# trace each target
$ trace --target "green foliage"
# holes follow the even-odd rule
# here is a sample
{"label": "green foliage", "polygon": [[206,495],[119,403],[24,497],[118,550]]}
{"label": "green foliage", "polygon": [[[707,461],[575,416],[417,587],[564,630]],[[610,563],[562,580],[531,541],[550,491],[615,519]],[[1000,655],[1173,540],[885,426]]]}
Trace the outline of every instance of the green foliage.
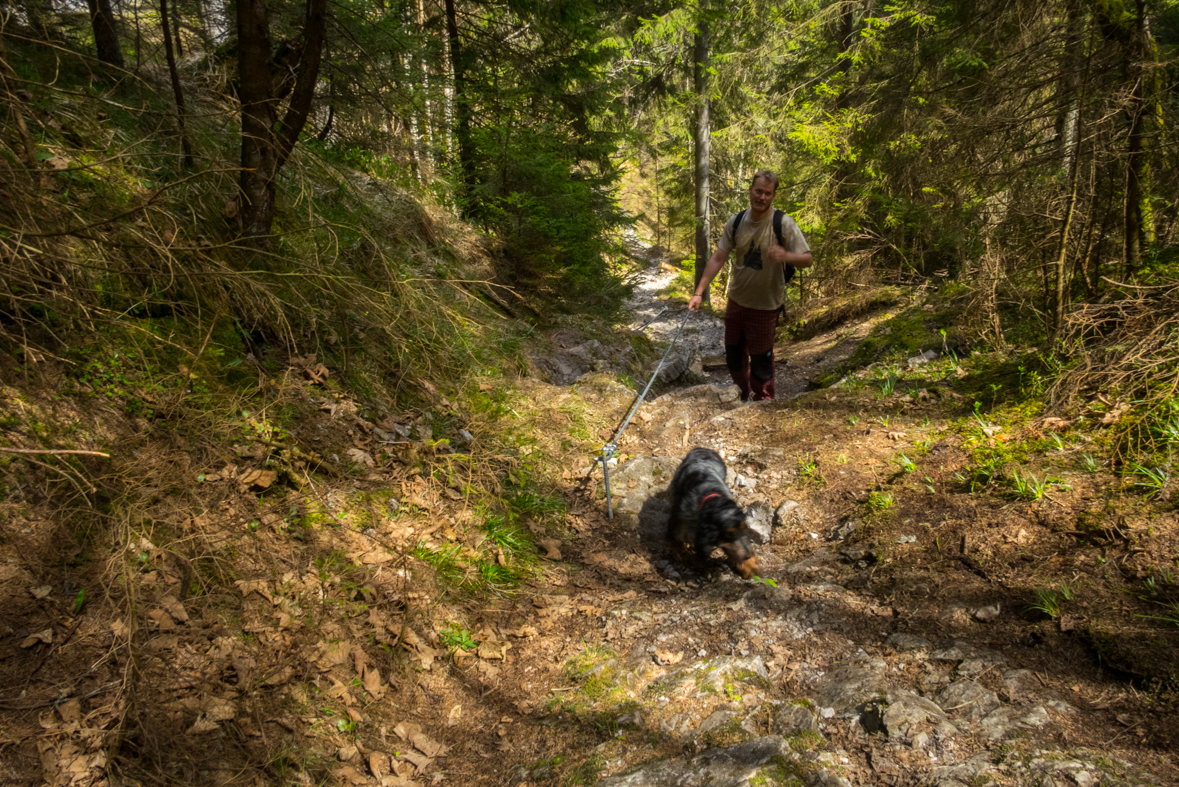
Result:
{"label": "green foliage", "polygon": [[891,493],[879,491],[871,491],[868,497],[867,506],[870,512],[875,513],[880,513],[886,511],[894,506],[895,501]]}
{"label": "green foliage", "polygon": [[1042,481],[1029,471],[1022,475],[1016,469],[1012,474],[1011,484],[1016,496],[1024,500],[1035,501],[1039,500],[1045,496],[1051,487],[1067,490],[1072,488],[1060,478],[1045,477]]}
{"label": "green foliage", "polygon": [[452,652],[457,650],[472,651],[480,644],[473,639],[469,630],[461,625],[451,622],[439,632],[439,638],[443,646]]}

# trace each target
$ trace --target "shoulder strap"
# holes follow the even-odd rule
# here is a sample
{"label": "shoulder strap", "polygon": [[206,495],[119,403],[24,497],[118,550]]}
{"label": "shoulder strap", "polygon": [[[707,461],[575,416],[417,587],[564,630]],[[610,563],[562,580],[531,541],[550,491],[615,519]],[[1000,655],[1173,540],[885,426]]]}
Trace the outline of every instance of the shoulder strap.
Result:
{"label": "shoulder strap", "polygon": [[733,243],[736,244],[737,231],[748,209],[744,209],[737,213],[734,221],[732,230],[733,238]]}
{"label": "shoulder strap", "polygon": [[782,224],[785,213],[782,211],[775,208],[773,216],[773,227],[775,235],[779,245],[784,247],[782,232]]}

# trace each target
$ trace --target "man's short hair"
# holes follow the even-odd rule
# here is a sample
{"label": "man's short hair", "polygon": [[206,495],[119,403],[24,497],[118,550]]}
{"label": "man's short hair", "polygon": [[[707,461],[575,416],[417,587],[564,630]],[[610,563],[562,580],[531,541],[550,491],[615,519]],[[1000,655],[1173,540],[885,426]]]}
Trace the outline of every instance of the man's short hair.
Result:
{"label": "man's short hair", "polygon": [[758,179],[764,179],[774,188],[775,192],[779,184],[779,178],[773,171],[763,169],[755,172],[751,179],[749,188],[752,189]]}

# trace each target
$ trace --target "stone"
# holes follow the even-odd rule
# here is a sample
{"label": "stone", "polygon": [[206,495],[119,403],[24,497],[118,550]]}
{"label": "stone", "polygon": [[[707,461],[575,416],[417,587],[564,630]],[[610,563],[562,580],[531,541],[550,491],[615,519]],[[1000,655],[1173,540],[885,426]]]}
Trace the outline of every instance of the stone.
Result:
{"label": "stone", "polygon": [[735,711],[721,709],[713,712],[703,720],[696,730],[694,737],[699,738],[706,735],[711,732],[723,728],[739,715]]}
{"label": "stone", "polygon": [[699,681],[699,687],[706,689],[710,689],[720,694],[724,693],[726,680],[744,680],[751,676],[756,676],[764,680],[768,680],[769,674],[761,657],[744,658],[736,656],[722,656],[710,660],[704,664],[705,672]]}
{"label": "stone", "polygon": [[638,710],[633,712],[619,717],[615,720],[616,726],[620,729],[643,729],[643,721],[641,713]]}
{"label": "stone", "polygon": [[758,501],[750,505],[746,510],[746,523],[752,534],[751,540],[756,544],[761,545],[770,543],[772,535],[773,519],[773,513],[768,504]]}
{"label": "stone", "polygon": [[906,690],[889,691],[888,704],[883,713],[882,723],[891,740],[908,740],[917,732],[913,729],[919,725],[932,727],[941,738],[950,737],[957,733],[957,729],[949,722],[941,708],[933,702]]}
{"label": "stone", "polygon": [[875,664],[858,664],[841,666],[823,676],[816,687],[816,702],[821,706],[834,708],[837,714],[844,716],[858,716],[857,708],[865,703],[876,699],[885,686],[883,661],[878,668]]}
{"label": "stone", "polygon": [[1049,718],[1047,712],[1043,706],[1036,706],[1029,711],[1025,708],[1009,705],[1005,705],[996,709],[980,721],[977,726],[978,733],[987,740],[994,740],[1006,737],[1012,732],[1028,727],[1039,727],[1048,722]]}
{"label": "stone", "polygon": [[964,679],[955,682],[940,692],[936,699],[938,705],[947,713],[955,713],[971,721],[975,721],[985,716],[1000,705],[999,696],[972,680]]}
{"label": "stone", "polygon": [[991,605],[974,610],[974,617],[978,620],[984,622],[989,622],[998,618],[1001,611],[1001,604]]}
{"label": "stone", "polygon": [[805,732],[819,733],[819,722],[815,713],[810,709],[802,705],[789,704],[783,706],[778,712],[773,721],[772,731],[787,738]]}
{"label": "stone", "polygon": [[785,739],[779,736],[767,736],[727,747],[710,749],[686,762],[665,760],[639,766],[627,773],[600,780],[599,787],[741,787],[757,776],[761,768],[771,764],[775,758],[789,758],[791,751]]}
{"label": "stone", "polygon": [[805,518],[805,511],[802,505],[798,501],[788,500],[781,503],[774,511],[774,524],[779,528],[796,527],[800,527],[804,524]]}
{"label": "stone", "polygon": [[858,529],[861,523],[857,520],[853,518],[846,521],[832,530],[826,539],[830,541],[844,540]]}
{"label": "stone", "polygon": [[1040,689],[1040,683],[1032,671],[1024,669],[1006,670],[1002,675],[1004,690],[1012,703],[1019,703],[1027,701],[1029,695]]}
{"label": "stone", "polygon": [[908,652],[918,650],[924,650],[930,648],[930,642],[924,638],[914,635],[902,633],[894,633],[888,637],[887,644],[899,652]]}

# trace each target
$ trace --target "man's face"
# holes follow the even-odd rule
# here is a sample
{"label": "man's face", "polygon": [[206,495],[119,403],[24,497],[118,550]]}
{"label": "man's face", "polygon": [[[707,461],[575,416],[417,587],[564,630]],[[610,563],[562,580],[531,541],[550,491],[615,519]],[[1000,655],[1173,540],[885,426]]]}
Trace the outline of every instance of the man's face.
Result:
{"label": "man's face", "polygon": [[758,178],[754,182],[749,191],[751,208],[755,214],[763,214],[771,208],[776,191],[776,187],[772,185],[763,178]]}

